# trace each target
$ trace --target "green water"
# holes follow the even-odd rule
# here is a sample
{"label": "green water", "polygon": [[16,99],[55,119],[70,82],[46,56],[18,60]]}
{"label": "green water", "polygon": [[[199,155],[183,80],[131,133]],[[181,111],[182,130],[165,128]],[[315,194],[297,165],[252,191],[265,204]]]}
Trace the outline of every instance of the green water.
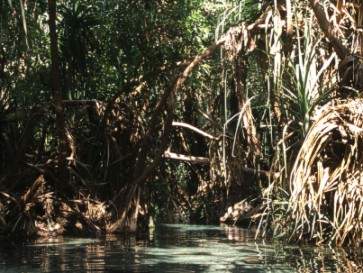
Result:
{"label": "green water", "polygon": [[336,249],[326,247],[298,246],[291,246],[254,239],[254,234],[249,230],[234,227],[222,226],[178,225],[161,225],[142,236],[117,236],[97,238],[74,238],[46,239],[23,242],[0,241],[0,272],[144,272],[167,272],[180,273],[203,272],[326,272],[362,272],[363,255],[361,249],[342,248]]}

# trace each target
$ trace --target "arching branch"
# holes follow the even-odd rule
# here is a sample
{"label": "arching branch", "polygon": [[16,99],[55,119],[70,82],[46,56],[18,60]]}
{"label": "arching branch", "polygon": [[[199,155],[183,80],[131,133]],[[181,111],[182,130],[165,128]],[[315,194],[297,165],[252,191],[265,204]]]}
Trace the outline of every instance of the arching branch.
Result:
{"label": "arching branch", "polygon": [[335,51],[340,59],[342,60],[347,56],[349,55],[349,50],[345,47],[337,36],[333,26],[332,25],[328,20],[325,13],[324,8],[320,3],[319,0],[309,0],[320,27],[324,33],[324,34],[328,39],[331,43]]}
{"label": "arching branch", "polygon": [[174,126],[178,126],[182,127],[187,128],[199,134],[212,140],[217,140],[217,138],[212,135],[209,134],[189,124],[181,122],[173,122],[172,125]]}

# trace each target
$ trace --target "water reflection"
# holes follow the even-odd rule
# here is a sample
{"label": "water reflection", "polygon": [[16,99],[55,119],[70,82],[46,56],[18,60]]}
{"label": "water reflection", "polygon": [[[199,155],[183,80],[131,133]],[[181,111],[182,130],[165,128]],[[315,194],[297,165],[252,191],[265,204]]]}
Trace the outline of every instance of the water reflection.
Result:
{"label": "water reflection", "polygon": [[110,236],[99,238],[72,238],[44,239],[28,242],[18,242],[2,241],[0,247],[0,272],[136,272],[269,272],[294,272],[301,273],[310,272],[352,272],[356,273],[362,271],[363,257],[361,249],[348,248],[335,249],[326,247],[298,246],[290,246],[261,240],[255,241],[253,232],[249,230],[226,226],[174,225],[161,225],[142,236]]}

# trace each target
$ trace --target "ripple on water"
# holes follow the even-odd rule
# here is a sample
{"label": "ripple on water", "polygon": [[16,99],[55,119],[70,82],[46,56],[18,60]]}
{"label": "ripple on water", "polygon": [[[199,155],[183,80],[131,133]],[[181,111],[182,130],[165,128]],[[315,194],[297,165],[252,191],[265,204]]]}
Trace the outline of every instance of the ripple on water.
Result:
{"label": "ripple on water", "polygon": [[352,249],[335,249],[326,247],[296,246],[288,246],[261,240],[254,240],[253,233],[249,230],[225,226],[173,225],[162,225],[151,231],[143,237],[131,237],[117,236],[101,238],[60,238],[56,240],[36,240],[28,243],[0,242],[0,272],[99,272],[119,272],[138,273],[145,272],[154,273],[158,272],[168,273],[175,272],[179,273],[200,272],[206,273],[211,272],[298,272],[336,272],[340,273],[347,272],[358,273],[362,263],[362,250]]}

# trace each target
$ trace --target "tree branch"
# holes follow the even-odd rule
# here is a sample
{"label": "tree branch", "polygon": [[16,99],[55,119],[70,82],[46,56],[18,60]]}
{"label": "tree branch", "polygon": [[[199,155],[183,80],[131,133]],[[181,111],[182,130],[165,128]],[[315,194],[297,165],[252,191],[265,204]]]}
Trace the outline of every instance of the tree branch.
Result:
{"label": "tree branch", "polygon": [[168,158],[170,159],[182,161],[194,163],[201,164],[209,164],[210,161],[209,158],[205,157],[199,157],[186,155],[174,153],[167,150],[164,154],[164,158]]}
{"label": "tree branch", "polygon": [[[206,157],[198,157],[180,154],[174,153],[167,150],[164,154],[164,158],[169,158],[169,159],[182,161],[194,163],[199,164],[209,164],[210,160]],[[240,166],[241,170],[246,173],[251,174],[255,174],[262,175],[266,177],[270,176],[270,172],[263,170],[258,170],[251,168]]]}
{"label": "tree branch", "polygon": [[174,122],[173,121],[172,126],[178,126],[187,128],[195,132],[212,140],[217,140],[217,138],[197,128],[189,124],[181,122]]}
{"label": "tree branch", "polygon": [[320,27],[332,45],[339,58],[342,60],[347,56],[350,54],[349,50],[345,47],[337,36],[333,26],[330,23],[326,17],[325,10],[324,12],[324,7],[320,4],[319,0],[309,0]]}

